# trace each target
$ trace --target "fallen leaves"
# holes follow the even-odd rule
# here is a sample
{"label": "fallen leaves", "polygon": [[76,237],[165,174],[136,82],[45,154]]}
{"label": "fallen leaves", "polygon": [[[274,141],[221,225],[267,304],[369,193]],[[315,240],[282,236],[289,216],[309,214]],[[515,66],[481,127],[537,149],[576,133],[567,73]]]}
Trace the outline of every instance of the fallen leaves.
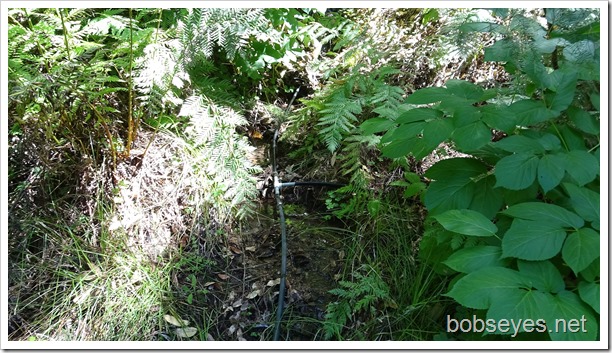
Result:
{"label": "fallen leaves", "polygon": [[197,328],[193,327],[188,327],[189,322],[188,320],[178,319],[172,315],[164,314],[164,320],[170,324],[174,326],[178,326],[174,331],[177,337],[184,338],[189,338],[195,336],[198,332]]}

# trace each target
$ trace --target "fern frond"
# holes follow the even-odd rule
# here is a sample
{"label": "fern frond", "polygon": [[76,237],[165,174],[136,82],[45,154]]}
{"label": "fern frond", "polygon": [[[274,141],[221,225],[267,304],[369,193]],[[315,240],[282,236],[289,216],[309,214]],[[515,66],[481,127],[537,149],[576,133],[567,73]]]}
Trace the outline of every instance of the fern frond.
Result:
{"label": "fern frond", "polygon": [[338,148],[345,135],[356,127],[352,124],[358,121],[356,114],[361,114],[362,110],[361,100],[357,99],[348,99],[342,94],[334,94],[329,102],[325,104],[325,109],[319,111],[322,115],[317,125],[323,127],[319,132],[328,149],[333,152]]}

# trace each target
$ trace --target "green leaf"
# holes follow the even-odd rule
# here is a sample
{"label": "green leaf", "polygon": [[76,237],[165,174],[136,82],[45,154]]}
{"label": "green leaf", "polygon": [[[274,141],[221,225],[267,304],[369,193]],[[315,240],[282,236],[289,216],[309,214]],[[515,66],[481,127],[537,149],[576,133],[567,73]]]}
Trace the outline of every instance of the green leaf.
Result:
{"label": "green leaf", "polygon": [[479,270],[483,268],[492,266],[505,267],[510,263],[510,259],[501,259],[502,252],[500,246],[476,246],[472,247],[461,249],[453,253],[444,263],[455,271],[466,273],[470,273]]}
{"label": "green leaf", "polygon": [[598,118],[590,114],[586,111],[572,106],[566,111],[569,117],[576,127],[582,131],[590,134],[597,135],[600,133],[600,128]]}
{"label": "green leaf", "polygon": [[380,132],[385,131],[395,124],[394,122],[388,119],[384,118],[373,118],[365,121],[359,126],[364,135],[369,135]]}
{"label": "green leaf", "polygon": [[559,116],[561,112],[565,111],[570,105],[572,103],[575,91],[575,83],[573,87],[572,85],[573,90],[565,90],[554,93],[552,92],[546,92],[545,95],[546,102],[550,110],[553,112],[554,116]]}
{"label": "green leaf", "polygon": [[564,161],[560,156],[547,154],[543,156],[540,160],[538,164],[537,174],[538,178],[538,182],[542,188],[545,194],[546,193],[556,187],[560,183],[563,178],[565,174],[565,166]]}
{"label": "green leaf", "polygon": [[593,261],[586,269],[580,272],[580,274],[586,281],[593,282],[599,279],[600,275],[600,259],[599,257]]}
{"label": "green leaf", "polygon": [[453,124],[455,128],[459,128],[478,121],[480,120],[482,115],[478,108],[466,102],[465,105],[454,105],[446,110],[451,111]]}
{"label": "green leaf", "polygon": [[577,274],[586,268],[600,255],[599,247],[600,239],[599,233],[590,228],[581,228],[568,236],[563,247],[562,254],[563,259],[573,271]]}
{"label": "green leaf", "polygon": [[[550,300],[550,310],[542,313],[545,317],[549,331],[549,334],[552,340],[572,341],[585,340],[596,340],[598,333],[598,328],[597,319],[592,313],[591,309],[574,293],[567,291],[563,291],[553,296]],[[566,324],[574,324],[569,326]]]}
{"label": "green leaf", "polygon": [[[546,311],[550,305],[548,303],[551,296],[550,294],[532,290],[530,291],[519,289],[511,289],[495,297],[487,313],[486,320],[494,320],[494,322],[499,323],[505,320],[511,324],[501,330],[499,325],[496,325],[496,330],[490,333],[510,335],[514,337],[517,332],[525,332],[525,326],[538,330],[538,320],[542,320],[542,313]],[[535,325],[523,324],[525,320],[531,320]]]}
{"label": "green leaf", "polygon": [[518,116],[512,111],[505,106],[491,104],[483,106],[480,109],[482,116],[482,121],[486,123],[490,127],[507,133],[511,133],[515,128],[518,124],[519,120]]}
{"label": "green leaf", "polygon": [[562,247],[567,233],[561,228],[554,224],[546,223],[548,222],[514,219],[511,226],[505,234],[502,240],[502,247],[503,257],[515,257],[519,259],[533,261],[546,260],[551,258],[558,254]]}
{"label": "green leaf", "polygon": [[433,217],[446,229],[461,234],[473,236],[487,237],[495,235],[497,228],[492,222],[480,213],[478,212],[466,209],[453,209]]}
{"label": "green leaf", "polygon": [[504,138],[495,143],[495,147],[497,147],[505,151],[513,153],[519,153],[532,154],[541,153],[545,150],[543,146],[535,139],[531,138],[521,135],[515,135]]}
{"label": "green leaf", "polygon": [[577,186],[570,183],[564,183],[563,186],[567,192],[570,198],[570,203],[577,214],[581,216],[585,220],[593,223],[593,227],[599,231],[600,213],[600,194],[586,188]]}
{"label": "green leaf", "polygon": [[472,201],[468,208],[479,212],[489,219],[493,219],[501,207],[504,201],[503,194],[499,188],[494,188],[495,182],[495,177],[492,175],[488,175],[487,177],[479,179],[475,184],[475,192]]}
{"label": "green leaf", "polygon": [[575,181],[581,186],[595,179],[595,178],[599,173],[599,163],[596,157],[586,151],[576,150],[571,150],[570,152],[559,155],[566,160],[565,161],[566,170]]}
{"label": "green leaf", "polygon": [[374,218],[378,215],[380,208],[381,201],[377,199],[373,200],[370,200],[367,204],[367,208],[370,215]]}
{"label": "green leaf", "polygon": [[544,133],[544,134],[538,137],[537,140],[546,151],[557,151],[561,150],[561,142],[558,137],[552,134],[548,133]]}
{"label": "green leaf", "polygon": [[442,112],[436,109],[428,108],[416,108],[407,111],[399,115],[395,122],[398,123],[407,123],[420,121],[424,121],[441,118],[444,114]]}
{"label": "green leaf", "polygon": [[457,281],[446,295],[451,297],[460,304],[466,307],[476,309],[488,309],[492,303],[506,296],[513,291],[517,291],[529,282],[519,272],[503,267],[486,267],[468,274]]}
{"label": "green leaf", "polygon": [[468,81],[451,79],[446,82],[445,85],[447,87],[447,91],[458,97],[462,98],[471,103],[480,102],[482,97],[484,93],[484,89],[477,85]]}
{"label": "green leaf", "polygon": [[557,293],[565,289],[565,283],[561,274],[555,265],[548,261],[528,261],[518,260],[518,266],[519,272],[529,278],[532,282],[533,287],[544,292],[548,292]]}
{"label": "green leaf", "polygon": [[528,188],[535,180],[538,163],[538,158],[535,156],[530,154],[518,153],[503,158],[495,165],[495,175],[497,179],[496,187],[500,186],[512,190],[520,190]]}
{"label": "green leaf", "polygon": [[597,111],[600,111],[600,95],[596,93],[591,93],[590,96],[590,100],[593,105]]}
{"label": "green leaf", "polygon": [[584,281],[580,281],[578,285],[579,295],[582,300],[586,303],[590,305],[599,315],[600,312],[600,284],[598,283],[588,282]]}
{"label": "green leaf", "polygon": [[554,117],[554,115],[546,106],[543,101],[527,100],[523,100],[516,102],[509,106],[509,110],[510,110],[518,117],[520,125],[532,125],[546,121]]}
{"label": "green leaf", "polygon": [[[488,168],[484,163],[474,158],[450,158],[438,162],[431,167],[425,172],[425,176],[431,179],[435,180],[459,177],[460,178],[470,178],[479,176],[487,172]],[[452,170],[452,174],[448,172]]]}
{"label": "green leaf", "polygon": [[540,202],[526,202],[511,206],[501,213],[514,217],[527,220],[538,221],[543,223],[547,223],[559,228],[567,227],[576,229],[581,228],[584,224],[583,219],[574,213],[564,208],[557,205]]}
{"label": "green leaf", "polygon": [[447,89],[440,87],[430,87],[428,88],[420,89],[409,95],[405,102],[411,104],[426,104],[438,102],[447,98],[451,96]]}
{"label": "green leaf", "polygon": [[503,39],[497,41],[491,46],[485,48],[485,52],[484,59],[485,61],[508,62],[514,60],[514,56],[515,46],[510,39]]}
{"label": "green leaf", "polygon": [[418,182],[410,185],[405,189],[404,193],[404,197],[408,198],[416,195],[421,193],[422,191],[426,189],[426,185],[422,182]]}
{"label": "green leaf", "polygon": [[457,128],[453,133],[453,138],[458,149],[465,152],[473,151],[478,149],[487,144],[491,138],[491,130],[483,123],[479,121]]}
{"label": "green leaf", "polygon": [[450,137],[453,130],[452,124],[450,120],[442,118],[433,120],[427,123],[423,130],[423,138],[428,145],[433,145],[437,147],[440,143]]}
{"label": "green leaf", "polygon": [[464,209],[468,207],[472,200],[476,189],[473,181],[468,178],[450,176],[448,179],[432,182],[429,186],[424,197],[425,204],[431,215],[454,209]]}
{"label": "green leaf", "polygon": [[405,156],[409,154],[413,149],[413,143],[416,138],[411,139],[397,139],[382,148],[383,155],[389,158],[397,158]]}
{"label": "green leaf", "polygon": [[[487,172],[487,166],[480,161],[473,158],[450,158],[452,159],[442,160],[427,170],[425,176],[436,181],[432,182],[425,193],[424,201],[431,215],[453,209],[464,209],[469,207],[472,202],[475,191],[475,184],[472,179],[477,177]],[[447,173],[450,169],[454,173]]]}
{"label": "green leaf", "polygon": [[[392,142],[395,140],[402,139],[406,139],[413,138],[422,133],[423,129],[428,124],[424,122],[414,122],[416,123],[403,124],[393,130],[388,142]],[[386,140],[381,142],[387,142]]]}

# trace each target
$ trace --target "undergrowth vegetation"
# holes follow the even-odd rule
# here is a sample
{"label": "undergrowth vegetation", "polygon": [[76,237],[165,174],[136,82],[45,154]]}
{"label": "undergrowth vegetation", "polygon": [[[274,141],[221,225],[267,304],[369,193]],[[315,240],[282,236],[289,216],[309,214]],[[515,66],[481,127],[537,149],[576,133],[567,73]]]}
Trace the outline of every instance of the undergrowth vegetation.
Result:
{"label": "undergrowth vegetation", "polygon": [[[276,217],[268,214],[272,182],[269,145],[278,130],[280,175],[283,181],[326,180],[345,184],[336,190],[283,190],[292,249],[286,312],[281,325],[284,339],[351,340],[595,340],[599,338],[600,286],[600,15],[597,9],[536,9],[532,10],[408,9],[81,9],[13,8],[8,11],[9,250],[9,339],[22,340],[270,340],[280,279],[268,258],[280,256]],[[567,320],[586,319],[586,330],[578,332],[529,331],[525,325],[517,332],[447,333],[447,320]],[[311,250],[304,249],[314,237],[321,241]],[[305,275],[316,268],[318,281]],[[292,221],[305,215],[310,221]]]}

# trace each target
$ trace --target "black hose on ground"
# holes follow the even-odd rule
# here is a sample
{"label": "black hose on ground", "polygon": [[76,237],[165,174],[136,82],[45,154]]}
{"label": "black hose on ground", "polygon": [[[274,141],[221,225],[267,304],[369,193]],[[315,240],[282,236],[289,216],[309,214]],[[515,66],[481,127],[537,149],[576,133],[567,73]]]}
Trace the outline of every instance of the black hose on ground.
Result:
{"label": "black hose on ground", "polygon": [[[307,186],[315,186],[338,187],[346,186],[345,184],[319,181],[299,182],[291,182],[281,183],[278,177],[276,158],[276,151],[278,135],[278,127],[274,133],[272,141],[272,162],[274,185],[274,192],[279,214],[281,230],[281,267],[279,295],[274,335],[274,341],[280,340],[280,326],[284,309],[284,302],[286,287],[287,257],[287,238],[285,217],[280,194],[280,189],[284,187]],[[289,109],[300,89],[298,88],[287,108],[286,113]]]}

